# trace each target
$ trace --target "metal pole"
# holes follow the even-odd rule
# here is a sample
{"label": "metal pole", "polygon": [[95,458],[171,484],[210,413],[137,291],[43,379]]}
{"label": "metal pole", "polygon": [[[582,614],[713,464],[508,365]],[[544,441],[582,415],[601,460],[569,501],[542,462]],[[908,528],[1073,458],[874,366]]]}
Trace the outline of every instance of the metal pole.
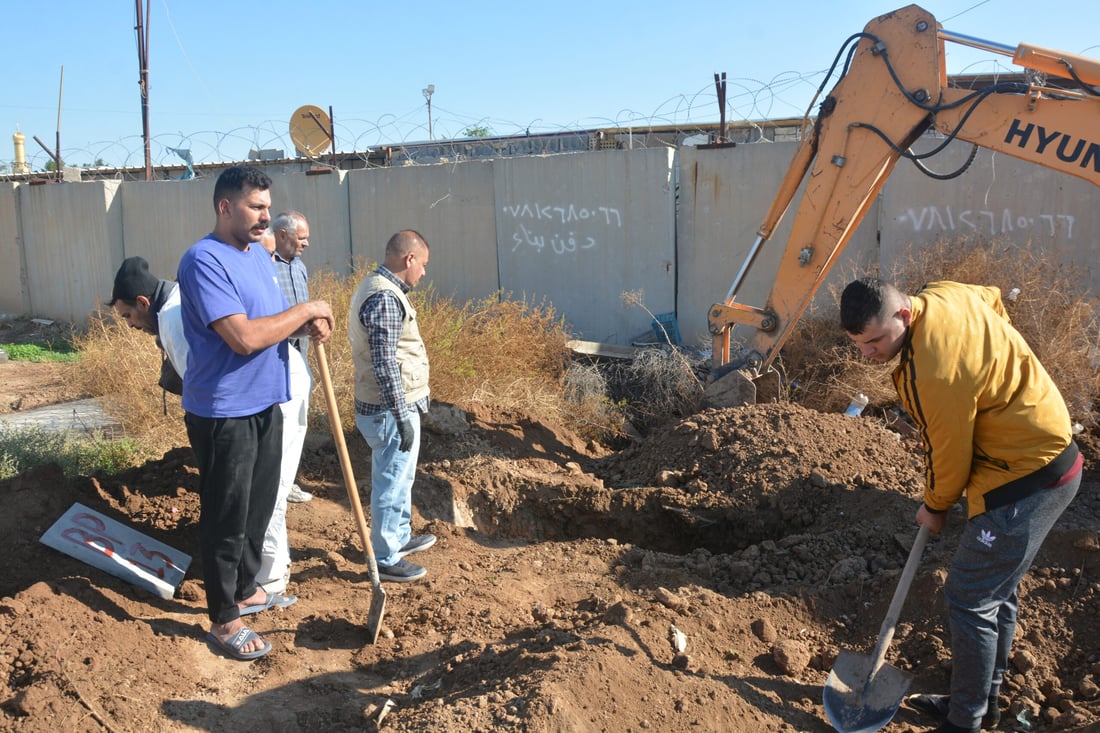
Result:
{"label": "metal pole", "polygon": [[428,115],[429,135],[429,141],[433,140],[432,114],[431,111],[431,99],[435,89],[434,84],[428,84],[427,87],[422,90],[423,95],[426,99]]}
{"label": "metal pole", "polygon": [[139,85],[141,93],[141,100],[144,152],[145,170],[145,181],[153,181],[151,156],[149,114],[148,43],[149,0],[145,2],[144,23],[141,0],[135,0],[136,6],[136,26],[139,62]]}
{"label": "metal pole", "polygon": [[329,130],[326,131],[330,140],[331,147],[331,159],[333,170],[338,169],[337,155],[336,150],[334,120],[333,107],[329,104],[329,119],[330,125]]}
{"label": "metal pole", "polygon": [[61,156],[60,129],[64,79],[64,67],[62,65],[59,88],[59,97],[57,123],[55,130],[55,152],[54,157],[56,169],[56,177],[58,181],[62,181],[62,168],[63,162]]}
{"label": "metal pole", "polygon": [[715,73],[714,78],[720,113],[720,119],[718,143],[726,142],[727,138],[726,103],[726,73],[722,71],[721,75]]}

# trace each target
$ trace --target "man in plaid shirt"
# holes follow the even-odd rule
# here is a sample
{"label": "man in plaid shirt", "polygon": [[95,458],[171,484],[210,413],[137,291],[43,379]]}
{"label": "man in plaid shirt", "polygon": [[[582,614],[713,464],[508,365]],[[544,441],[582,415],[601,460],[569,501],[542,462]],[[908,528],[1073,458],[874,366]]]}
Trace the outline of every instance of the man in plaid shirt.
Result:
{"label": "man in plaid shirt", "polygon": [[[274,240],[272,255],[280,287],[290,305],[309,301],[308,272],[301,256],[309,244],[309,225],[304,215],[297,211],[279,213],[272,221],[269,230]],[[284,431],[291,433],[284,448],[284,455],[295,454],[300,455],[307,429],[308,389],[304,402],[300,405],[301,411],[292,422],[284,424]],[[307,502],[313,498],[312,493],[304,490],[294,481],[297,471],[298,461],[294,459],[288,479],[291,483],[286,500],[293,503]],[[291,347],[298,349],[307,365],[309,338],[293,337],[288,340]]]}
{"label": "man in plaid shirt", "polygon": [[[309,226],[305,216],[295,210],[278,214],[271,223],[270,229],[275,238],[273,257],[276,267],[280,287],[291,306],[309,300],[308,279],[308,272],[301,256],[309,245]],[[309,338],[296,337],[289,339],[290,344],[299,350],[304,358],[308,355]]]}
{"label": "man in plaid shirt", "polygon": [[401,230],[392,236],[386,246],[384,263],[362,280],[351,300],[348,328],[355,368],[356,425],[372,450],[371,483],[371,540],[382,580],[408,582],[426,576],[426,568],[404,559],[407,555],[426,550],[437,541],[432,534],[414,536],[411,531],[412,493],[420,443],[420,414],[429,410],[429,359],[418,329],[416,312],[406,295],[425,274],[430,254],[427,242],[416,230]]}

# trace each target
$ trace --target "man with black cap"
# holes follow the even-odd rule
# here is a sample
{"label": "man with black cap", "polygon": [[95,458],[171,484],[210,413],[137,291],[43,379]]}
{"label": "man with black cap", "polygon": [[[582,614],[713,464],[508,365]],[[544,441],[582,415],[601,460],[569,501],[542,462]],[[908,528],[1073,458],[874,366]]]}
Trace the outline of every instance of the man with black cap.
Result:
{"label": "man with black cap", "polygon": [[[150,273],[148,262],[139,255],[125,259],[116,274],[111,301],[107,304],[113,307],[118,315],[132,327],[154,335],[158,346],[166,356],[162,361],[159,385],[167,391],[178,395],[182,394],[182,373],[186,365],[186,344],[179,315],[180,293],[177,284],[171,281],[157,278]],[[174,365],[180,365],[178,371]]]}

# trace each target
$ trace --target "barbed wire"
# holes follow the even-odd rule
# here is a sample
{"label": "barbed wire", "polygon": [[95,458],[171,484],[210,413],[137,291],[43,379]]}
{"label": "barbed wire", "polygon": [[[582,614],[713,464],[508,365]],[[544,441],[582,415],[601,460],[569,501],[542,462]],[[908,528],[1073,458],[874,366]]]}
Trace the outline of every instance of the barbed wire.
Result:
{"label": "barbed wire", "polygon": [[[362,153],[365,161],[370,151],[383,147],[465,140],[475,137],[499,137],[551,135],[591,129],[682,128],[686,135],[702,125],[716,125],[720,116],[715,84],[708,84],[693,92],[674,95],[647,113],[624,107],[613,118],[591,117],[558,124],[539,118],[523,122],[486,116],[478,117],[433,104],[430,124],[426,105],[418,105],[399,113],[385,113],[374,119],[343,117],[334,109],[333,122],[337,153]],[[245,161],[260,151],[268,151],[270,157],[297,157],[289,132],[288,117],[224,130],[158,131],[156,108],[153,104],[150,155],[153,167]],[[727,78],[726,120],[732,124],[795,118],[815,111],[806,108],[818,89],[827,85],[825,70],[801,72],[791,70],[765,81],[746,77]],[[139,132],[113,139],[70,146],[62,135],[61,157],[65,164],[89,167],[132,168],[144,166],[144,140]],[[25,145],[25,158],[31,172],[45,171],[52,157],[31,142],[30,134]],[[14,159],[0,155],[0,173],[13,173]],[[1011,72],[1011,68],[995,64],[995,68]],[[191,160],[187,162],[180,152],[189,153]]]}

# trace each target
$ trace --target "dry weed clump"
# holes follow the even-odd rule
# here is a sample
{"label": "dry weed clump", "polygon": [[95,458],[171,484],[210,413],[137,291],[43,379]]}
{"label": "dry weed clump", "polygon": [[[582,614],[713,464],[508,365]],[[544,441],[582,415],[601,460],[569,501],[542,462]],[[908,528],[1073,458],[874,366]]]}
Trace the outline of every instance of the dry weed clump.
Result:
{"label": "dry weed clump", "polygon": [[695,372],[693,364],[684,351],[674,348],[646,348],[639,352],[624,370],[624,389],[628,392],[623,396],[629,401],[632,420],[637,427],[645,427],[692,414],[696,410],[704,388],[703,382]]}
{"label": "dry weed clump", "polygon": [[[1100,371],[1096,362],[1100,356],[1100,319],[1095,298],[1090,296],[1087,282],[1068,265],[1060,264],[1035,247],[975,239],[958,239],[910,251],[886,277],[896,283],[904,292],[915,293],[923,283],[934,280],[949,280],[1000,287],[1007,313],[1059,387],[1074,419],[1090,426],[1098,421],[1096,400],[1100,392]],[[827,305],[820,306],[800,323],[783,353],[788,374],[801,385],[792,398],[815,409],[841,410],[853,394],[861,391],[870,397],[872,406],[897,402],[888,376],[894,365],[881,366],[865,362],[838,326],[839,287],[830,291]]]}
{"label": "dry weed clump", "polygon": [[[410,292],[430,357],[432,398],[453,403],[478,402],[501,408],[523,408],[556,415],[565,422],[616,430],[619,422],[588,405],[578,405],[565,398],[562,390],[568,354],[564,322],[549,305],[535,305],[494,295],[478,301],[459,302],[427,288]],[[151,450],[160,451],[188,443],[179,396],[164,393],[157,385],[161,356],[153,338],[115,318],[114,311],[106,307],[92,314],[88,330],[76,342],[83,357],[76,369],[78,381],[88,393],[97,396],[127,432]],[[374,269],[374,263],[362,262],[347,277],[324,270],[310,275],[310,297],[327,301],[332,307],[336,323],[332,338],[324,346],[343,428],[354,431],[354,367],[347,330],[351,298],[362,277]],[[310,405],[312,429],[328,429],[327,405],[321,386],[318,348],[310,348],[310,364],[315,379]]]}
{"label": "dry weed clump", "polygon": [[574,361],[566,369],[563,385],[564,410],[567,423],[583,438],[611,444],[624,436],[627,419],[625,401],[611,398],[612,390],[605,373],[597,364]]}
{"label": "dry weed clump", "polygon": [[105,410],[120,424],[127,435],[134,437],[146,450],[162,453],[173,447],[188,444],[179,397],[163,391],[158,385],[162,355],[151,335],[132,328],[115,316],[113,309],[102,307],[90,314],[88,329],[74,335],[74,344],[82,357],[74,366],[74,378],[81,390],[98,397]]}
{"label": "dry weed clump", "polygon": [[[504,299],[498,293],[480,300],[460,302],[428,288],[411,290],[410,299],[417,311],[419,329],[427,347],[431,368],[432,399],[455,403],[476,401],[503,408],[519,406],[564,414],[561,386],[565,368],[566,342],[569,337],[560,318],[551,307]],[[344,429],[354,429],[354,368],[347,329],[351,299],[361,279],[376,268],[372,262],[357,263],[351,275],[341,276],[328,271],[310,276],[311,297],[328,301],[336,318],[336,330],[326,346],[330,370]],[[315,389],[310,412],[326,411],[322,394]],[[316,349],[311,350],[315,381],[319,383]]]}
{"label": "dry weed clump", "polygon": [[[335,326],[332,335],[324,345],[340,420],[345,430],[355,430],[354,396],[354,367],[347,331],[347,323],[351,299],[362,277],[376,268],[372,262],[356,263],[352,275],[346,276],[329,271],[312,272],[309,279],[310,299],[327,301],[334,312]],[[310,345],[309,359],[314,385],[310,400],[310,426],[316,430],[329,430],[327,403],[322,388],[318,349]]]}
{"label": "dry weed clump", "polygon": [[477,301],[459,302],[427,290],[414,301],[419,313],[421,333],[427,346],[431,364],[433,397],[449,402],[475,401],[503,408],[516,407],[559,413],[563,412],[562,385],[568,352],[566,343],[570,337],[560,316],[547,304],[537,305],[493,295]]}

